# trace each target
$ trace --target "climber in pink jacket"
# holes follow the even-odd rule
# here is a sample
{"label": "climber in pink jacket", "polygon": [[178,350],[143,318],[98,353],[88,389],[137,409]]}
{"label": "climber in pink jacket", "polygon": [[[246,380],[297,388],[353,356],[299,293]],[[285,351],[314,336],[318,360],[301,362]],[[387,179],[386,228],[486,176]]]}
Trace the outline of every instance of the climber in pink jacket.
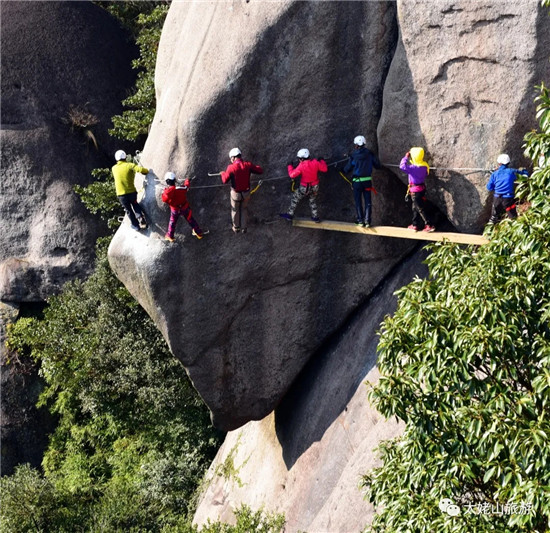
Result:
{"label": "climber in pink jacket", "polygon": [[292,220],[297,206],[302,199],[307,196],[309,200],[311,212],[311,219],[315,222],[320,222],[317,208],[316,199],[319,189],[319,172],[327,172],[328,168],[326,162],[322,159],[318,160],[310,158],[309,150],[304,148],[298,151],[299,165],[295,168],[290,162],[288,165],[288,171],[290,179],[295,179],[300,176],[300,185],[294,192],[288,213],[281,213],[280,216],[288,220]]}

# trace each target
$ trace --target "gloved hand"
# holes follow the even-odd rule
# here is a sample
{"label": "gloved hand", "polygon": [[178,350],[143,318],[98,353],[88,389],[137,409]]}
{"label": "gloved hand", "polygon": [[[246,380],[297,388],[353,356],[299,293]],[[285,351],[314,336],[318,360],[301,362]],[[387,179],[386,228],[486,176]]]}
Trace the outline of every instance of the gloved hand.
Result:
{"label": "gloved hand", "polygon": [[189,188],[190,186],[190,179],[188,178],[187,177],[184,181],[184,187],[185,187]]}
{"label": "gloved hand", "polygon": [[408,152],[405,154],[405,158],[406,156],[409,160],[410,156],[410,152]]}
{"label": "gloved hand", "polygon": [[287,163],[287,167],[290,166],[294,168],[295,167],[295,163],[292,161],[291,161]]}

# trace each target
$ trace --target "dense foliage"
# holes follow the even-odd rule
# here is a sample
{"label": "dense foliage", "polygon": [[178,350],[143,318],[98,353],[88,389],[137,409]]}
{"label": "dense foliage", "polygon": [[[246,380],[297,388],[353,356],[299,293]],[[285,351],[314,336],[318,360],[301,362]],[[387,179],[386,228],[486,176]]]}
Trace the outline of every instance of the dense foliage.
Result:
{"label": "dense foliage", "polygon": [[168,12],[169,2],[101,2],[107,5],[107,9],[122,20],[131,30],[135,34],[136,42],[139,48],[139,57],[133,61],[132,66],[138,70],[135,88],[132,94],[122,102],[127,109],[120,115],[114,116],[112,120],[114,126],[109,132],[112,136],[122,139],[134,141],[147,134],[154,117],[156,106],[154,79],[156,59],[163,24]]}
{"label": "dense foliage", "polygon": [[[9,347],[21,353],[27,353],[40,363],[46,387],[40,399],[58,416],[59,422],[43,461],[44,477],[24,468],[17,475],[27,482],[18,482],[19,490],[34,492],[36,497],[20,498],[34,503],[44,518],[29,513],[26,522],[21,519],[23,508],[8,505],[4,499],[2,510],[2,531],[25,531],[24,523],[41,522],[41,528],[49,531],[123,530],[138,526],[152,531],[178,520],[189,512],[195,491],[219,444],[219,437],[211,426],[207,410],[190,383],[183,367],[169,352],[165,342],[151,320],[111,272],[106,257],[106,250],[102,249],[93,275],[85,282],[72,282],[66,285],[62,294],[51,299],[43,320],[32,318],[21,319],[12,327],[9,336]],[[13,494],[7,487],[14,480],[3,480],[2,494]]]}
{"label": "dense foliage", "polygon": [[120,224],[119,217],[123,216],[124,212],[120,203],[117,197],[112,173],[111,169],[105,168],[92,169],[92,176],[96,179],[91,184],[85,187],[77,185],[74,188],[75,192],[79,195],[82,201],[89,211],[94,214],[98,214],[102,219],[106,221],[108,226],[111,230],[115,230]]}
{"label": "dense foliage", "polygon": [[537,112],[541,131],[526,135],[525,154],[536,163],[531,177],[521,182],[517,193],[531,204],[529,209],[515,221],[505,220],[490,232],[491,243],[477,249],[450,244],[435,245],[427,261],[431,273],[426,280],[417,279],[398,292],[399,304],[395,315],[385,320],[379,346],[380,382],[369,391],[372,401],[384,416],[395,416],[407,423],[404,435],[379,447],[384,465],[365,475],[363,483],[378,512],[370,531],[389,533],[394,532],[539,532],[548,531],[550,513],[550,203],[550,96],[546,87],[541,86]]}

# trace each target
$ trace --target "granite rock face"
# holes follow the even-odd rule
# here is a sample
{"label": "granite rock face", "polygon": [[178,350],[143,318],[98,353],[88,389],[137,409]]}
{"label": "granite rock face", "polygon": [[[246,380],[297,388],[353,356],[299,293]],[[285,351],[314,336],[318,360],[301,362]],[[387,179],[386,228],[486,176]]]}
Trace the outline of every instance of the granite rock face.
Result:
{"label": "granite rock face", "polygon": [[[370,147],[376,151],[375,127],[381,112],[383,83],[397,39],[395,4],[374,2],[334,3],[180,2],[172,4],[163,30],[157,68],[158,109],[141,161],[153,171],[146,178],[142,202],[153,223],[150,231],[137,236],[124,224],[110,245],[109,258],[114,271],[154,319],[175,354],[187,368],[193,383],[212,411],[214,424],[225,431],[265,417],[276,407],[306,362],[324,344],[410,247],[410,243],[291,228],[278,216],[290,204],[290,183],[285,166],[304,145],[317,157],[325,156],[328,162],[341,160],[359,132],[366,136]],[[238,145],[245,156],[265,169],[263,186],[251,197],[249,233],[234,235],[231,231],[228,188],[221,187],[220,178],[207,176],[229,164],[227,153]],[[171,170],[181,175],[197,176],[189,196],[196,220],[211,233],[195,242],[185,222],[180,222],[176,244],[163,242],[169,216],[159,197],[163,185],[154,179]],[[381,171],[375,178],[374,223],[399,224],[405,219],[404,186],[392,174]],[[320,218],[351,221],[355,219],[350,185],[333,168],[321,179]],[[310,217],[306,201],[296,214]]]}
{"label": "granite rock face", "polygon": [[537,93],[535,86],[550,78],[550,36],[547,10],[534,0],[514,2],[486,1],[479,2],[463,1],[414,2],[398,0],[400,38],[384,88],[384,105],[378,128],[378,141],[383,161],[395,163],[413,146],[424,146],[430,163],[434,167],[429,180],[429,197],[457,228],[463,231],[478,231],[487,220],[491,200],[485,188],[489,174],[475,170],[495,168],[498,153],[509,153],[514,167],[525,165],[521,148],[524,134],[535,126],[533,100]]}
{"label": "granite rock face", "polygon": [[[153,223],[149,231],[138,236],[123,225],[110,245],[110,261],[115,272],[154,319],[175,354],[186,367],[196,387],[212,411],[214,424],[229,431],[251,420],[260,420],[275,408],[307,361],[324,345],[410,247],[408,242],[289,228],[277,215],[288,208],[290,194],[285,164],[303,147],[331,162],[342,160],[356,134],[364,134],[371,149],[379,152],[386,167],[374,173],[374,224],[408,225],[410,220],[404,202],[404,175],[394,167],[411,145],[424,145],[434,170],[429,183],[429,199],[461,230],[475,230],[486,213],[485,173],[456,172],[457,167],[489,168],[499,151],[506,150],[519,161],[521,135],[533,121],[533,86],[549,69],[543,60],[549,37],[541,30],[546,14],[534,0],[509,5],[498,2],[213,2],[173,3],[163,29],[156,74],[158,109],[141,161],[152,170],[143,182],[142,203]],[[264,183],[250,201],[251,223],[247,235],[232,235],[230,228],[228,192],[212,174],[226,167],[228,150],[239,145],[245,158],[265,167]],[[169,170],[195,179],[189,196],[197,221],[211,233],[201,241],[192,241],[185,221],[180,222],[176,244],[163,243],[169,213],[160,200],[163,174]],[[320,218],[350,221],[355,218],[349,186],[333,167],[321,180]],[[454,173],[441,174],[437,166],[454,167]],[[503,35],[518,35],[499,48]],[[297,214],[309,216],[307,204]]]}
{"label": "granite rock face", "polygon": [[[421,263],[425,252],[419,252],[407,259],[387,277],[371,297],[347,322],[341,333],[308,363],[279,407],[262,421],[252,422],[228,434],[210,469],[206,485],[194,518],[196,524],[204,524],[210,519],[234,523],[233,510],[245,504],[254,509],[264,508],[272,512],[285,513],[287,532],[307,531],[314,533],[360,532],[371,521],[374,509],[358,488],[361,476],[380,463],[375,449],[379,442],[402,434],[403,426],[394,419],[386,420],[368,402],[365,382],[376,383],[379,376],[376,364],[377,330],[385,314],[392,312],[395,305],[394,292],[416,276],[425,277],[427,268]],[[223,474],[223,465],[233,462],[233,475]]]}
{"label": "granite rock face", "polygon": [[1,156],[2,178],[0,182],[0,300],[16,302],[39,301],[56,292],[67,280],[82,276],[92,270],[95,253],[95,240],[105,230],[86,209],[73,190],[74,184],[87,185],[92,181],[91,169],[111,165],[116,144],[108,135],[111,116],[121,111],[121,102],[135,78],[130,63],[136,52],[127,40],[127,35],[110,15],[90,2],[38,2],[14,1],[1,3],[2,62],[1,89]]}

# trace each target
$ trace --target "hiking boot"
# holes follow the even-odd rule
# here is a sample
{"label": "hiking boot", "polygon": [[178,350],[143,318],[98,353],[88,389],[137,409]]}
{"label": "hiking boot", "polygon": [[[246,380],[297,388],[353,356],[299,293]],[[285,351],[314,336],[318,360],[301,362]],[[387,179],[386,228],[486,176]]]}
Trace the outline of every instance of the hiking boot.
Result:
{"label": "hiking boot", "polygon": [[363,222],[359,219],[358,218],[355,222],[355,226],[356,225],[358,226],[363,224]]}
{"label": "hiking boot", "polygon": [[320,223],[321,221],[319,217],[317,216],[313,216],[312,215],[311,220],[316,223]]}
{"label": "hiking boot", "polygon": [[368,228],[370,227],[370,223],[368,222],[364,222],[363,227]]}
{"label": "hiking boot", "polygon": [[204,234],[196,232],[193,228],[192,233],[192,235],[196,237],[196,238],[200,240],[201,239],[203,238],[203,235]]}
{"label": "hiking boot", "polygon": [[435,227],[430,225],[426,225],[423,230],[425,232],[433,232],[435,231]]}
{"label": "hiking boot", "polygon": [[413,225],[409,225],[407,229],[412,230],[416,232],[420,230],[419,229],[417,226]]}
{"label": "hiking boot", "polygon": [[240,227],[234,226],[232,226],[232,231],[235,233],[239,233],[240,229]]}
{"label": "hiking boot", "polygon": [[144,216],[143,216],[139,218],[139,224],[141,228],[142,229],[146,229],[148,228],[148,224]]}
{"label": "hiking boot", "polygon": [[280,217],[290,221],[292,221],[294,217],[293,216],[293,215],[286,213],[280,213]]}
{"label": "hiking boot", "polygon": [[241,234],[242,232],[243,234],[247,233],[247,228],[242,228],[241,230]]}
{"label": "hiking boot", "polygon": [[165,240],[171,242],[175,242],[175,238],[168,236],[170,235],[165,235]]}

